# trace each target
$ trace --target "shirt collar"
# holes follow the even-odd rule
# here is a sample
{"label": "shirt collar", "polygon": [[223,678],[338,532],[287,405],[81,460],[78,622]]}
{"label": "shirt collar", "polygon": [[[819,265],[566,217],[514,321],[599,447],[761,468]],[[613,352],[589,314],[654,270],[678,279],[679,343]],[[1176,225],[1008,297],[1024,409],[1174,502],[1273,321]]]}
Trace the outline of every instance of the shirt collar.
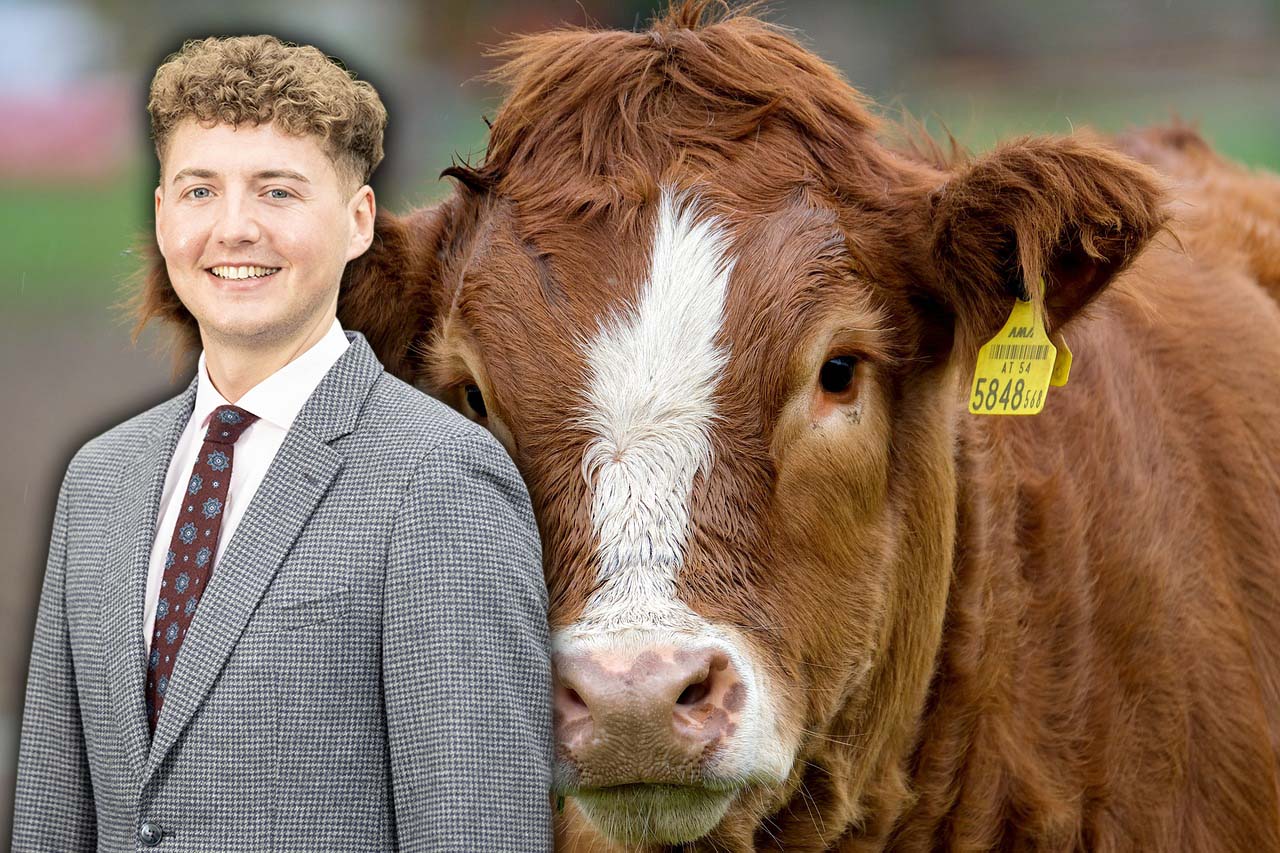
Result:
{"label": "shirt collar", "polygon": [[[306,402],[324,377],[350,344],[336,316],[326,334],[310,348],[253,387],[235,404],[285,431],[289,429]],[[215,408],[229,404],[214,386],[207,373],[205,353],[201,352],[197,372],[197,392],[193,416],[203,428]]]}

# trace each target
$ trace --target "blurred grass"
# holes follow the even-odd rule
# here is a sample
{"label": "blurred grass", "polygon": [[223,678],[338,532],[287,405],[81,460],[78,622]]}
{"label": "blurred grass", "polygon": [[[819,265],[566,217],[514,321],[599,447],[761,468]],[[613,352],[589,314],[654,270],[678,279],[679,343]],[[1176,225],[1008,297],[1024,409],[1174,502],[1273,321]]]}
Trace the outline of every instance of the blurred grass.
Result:
{"label": "blurred grass", "polygon": [[1149,92],[1138,98],[1131,90],[1108,97],[1101,82],[1078,90],[1060,89],[1050,94],[1007,86],[999,90],[953,86],[929,86],[926,95],[913,100],[899,100],[937,136],[944,136],[944,126],[965,146],[976,153],[988,150],[1001,140],[1026,134],[1065,134],[1086,126],[1105,133],[1114,133],[1137,127],[1170,123],[1175,117],[1197,127],[1213,148],[1230,159],[1252,167],[1280,171],[1280,90],[1269,80],[1236,80]]}
{"label": "blurred grass", "polygon": [[141,167],[127,170],[108,180],[51,185],[13,184],[0,187],[0,222],[6,223],[0,241],[0,269],[4,269],[2,301],[6,308],[39,312],[73,310],[82,305],[101,306],[118,300],[122,281],[138,267],[133,248],[150,224],[148,180]]}
{"label": "blurred grass", "polygon": [[[99,308],[119,301],[140,263],[134,251],[151,226],[150,166],[141,162],[110,180],[50,186],[24,184],[0,186],[0,220],[7,224],[0,237],[0,269],[5,270],[0,303],[8,313],[38,315]],[[973,152],[987,151],[1000,139],[1028,133],[1066,133],[1085,124],[1107,133],[1170,120],[1175,111],[1164,103],[1176,104],[1181,117],[1198,124],[1213,146],[1227,156],[1251,166],[1280,170],[1280,112],[1275,91],[1259,92],[1240,86],[1227,95],[1218,90],[1186,90],[1141,100],[1099,98],[1097,92],[1057,94],[1049,104],[1044,97],[1007,90],[997,92],[941,86],[905,105],[937,136],[944,127]],[[419,204],[447,190],[434,179],[452,152],[439,151],[434,159],[424,156],[422,173],[407,186],[383,193],[383,205],[392,210],[408,209],[407,199]],[[454,127],[444,135],[456,141],[455,151],[478,150],[468,136],[471,128]]]}

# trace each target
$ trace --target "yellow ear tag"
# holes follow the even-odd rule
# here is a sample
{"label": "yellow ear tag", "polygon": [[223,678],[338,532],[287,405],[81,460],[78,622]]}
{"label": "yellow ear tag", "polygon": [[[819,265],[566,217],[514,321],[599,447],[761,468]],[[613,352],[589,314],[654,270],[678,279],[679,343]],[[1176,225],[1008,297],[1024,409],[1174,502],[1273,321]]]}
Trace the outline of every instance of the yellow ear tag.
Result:
{"label": "yellow ear tag", "polygon": [[1058,353],[1046,333],[1042,318],[1035,313],[1031,301],[1016,300],[1012,311],[1004,327],[979,350],[969,405],[969,413],[988,415],[1034,415],[1042,410]]}
{"label": "yellow ear tag", "polygon": [[1055,343],[1057,355],[1050,381],[1051,385],[1061,387],[1067,384],[1072,363],[1072,354],[1064,338],[1059,334]]}

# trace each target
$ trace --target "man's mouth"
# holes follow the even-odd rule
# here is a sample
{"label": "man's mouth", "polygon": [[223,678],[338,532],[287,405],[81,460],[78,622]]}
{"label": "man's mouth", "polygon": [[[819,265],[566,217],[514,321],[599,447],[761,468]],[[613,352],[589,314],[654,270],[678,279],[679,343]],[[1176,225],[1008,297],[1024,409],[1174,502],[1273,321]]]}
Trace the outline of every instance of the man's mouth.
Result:
{"label": "man's mouth", "polygon": [[264,278],[278,272],[281,268],[241,265],[243,266],[216,266],[208,269],[212,275],[225,280],[240,280]]}

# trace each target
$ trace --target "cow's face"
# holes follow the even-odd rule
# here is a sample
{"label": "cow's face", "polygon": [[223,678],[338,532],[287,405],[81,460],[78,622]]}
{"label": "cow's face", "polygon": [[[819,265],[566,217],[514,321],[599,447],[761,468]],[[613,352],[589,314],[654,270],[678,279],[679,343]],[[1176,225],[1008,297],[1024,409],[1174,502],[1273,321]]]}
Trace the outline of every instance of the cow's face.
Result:
{"label": "cow's face", "polygon": [[795,187],[775,204],[748,209],[712,183],[697,187],[664,186],[629,217],[578,221],[564,213],[525,218],[501,200],[476,200],[442,272],[448,295],[428,348],[429,387],[498,435],[516,459],[531,489],[542,529],[554,633],[559,784],[608,835],[627,840],[687,841],[713,830],[736,801],[745,809],[768,809],[799,780],[806,761],[831,753],[857,753],[860,736],[836,733],[835,720],[859,717],[892,644],[896,601],[912,598],[911,618],[935,632],[954,512],[949,431],[925,382],[905,404],[901,327],[851,252],[839,210]]}
{"label": "cow's face", "polygon": [[[764,26],[736,19],[699,31],[601,35],[599,42],[568,47],[558,35],[519,59],[514,92],[495,122],[486,173],[456,170],[465,185],[443,206],[406,223],[384,223],[382,245],[410,253],[366,259],[350,276],[344,322],[382,339],[395,364],[502,439],[527,480],[541,528],[553,627],[558,786],[604,835],[629,843],[676,843],[713,835],[726,845],[831,846],[875,804],[890,811],[905,798],[902,769],[924,702],[942,632],[957,521],[956,427],[975,344],[995,330],[1024,281],[1045,274],[1050,325],[1066,319],[1128,261],[1159,222],[1154,184],[1136,167],[1086,142],[1026,141],[952,172],[882,148],[856,94],[816,59]],[[792,74],[787,96],[775,101],[750,90],[766,71]],[[733,104],[699,101],[744,79],[747,88]],[[652,113],[618,120],[615,112],[653,95]],[[408,311],[388,311],[389,293],[415,294]],[[719,70],[755,50],[751,74]],[[418,307],[425,338],[403,330]],[[414,287],[384,284],[396,268]],[[411,343],[425,358],[399,361]]]}

